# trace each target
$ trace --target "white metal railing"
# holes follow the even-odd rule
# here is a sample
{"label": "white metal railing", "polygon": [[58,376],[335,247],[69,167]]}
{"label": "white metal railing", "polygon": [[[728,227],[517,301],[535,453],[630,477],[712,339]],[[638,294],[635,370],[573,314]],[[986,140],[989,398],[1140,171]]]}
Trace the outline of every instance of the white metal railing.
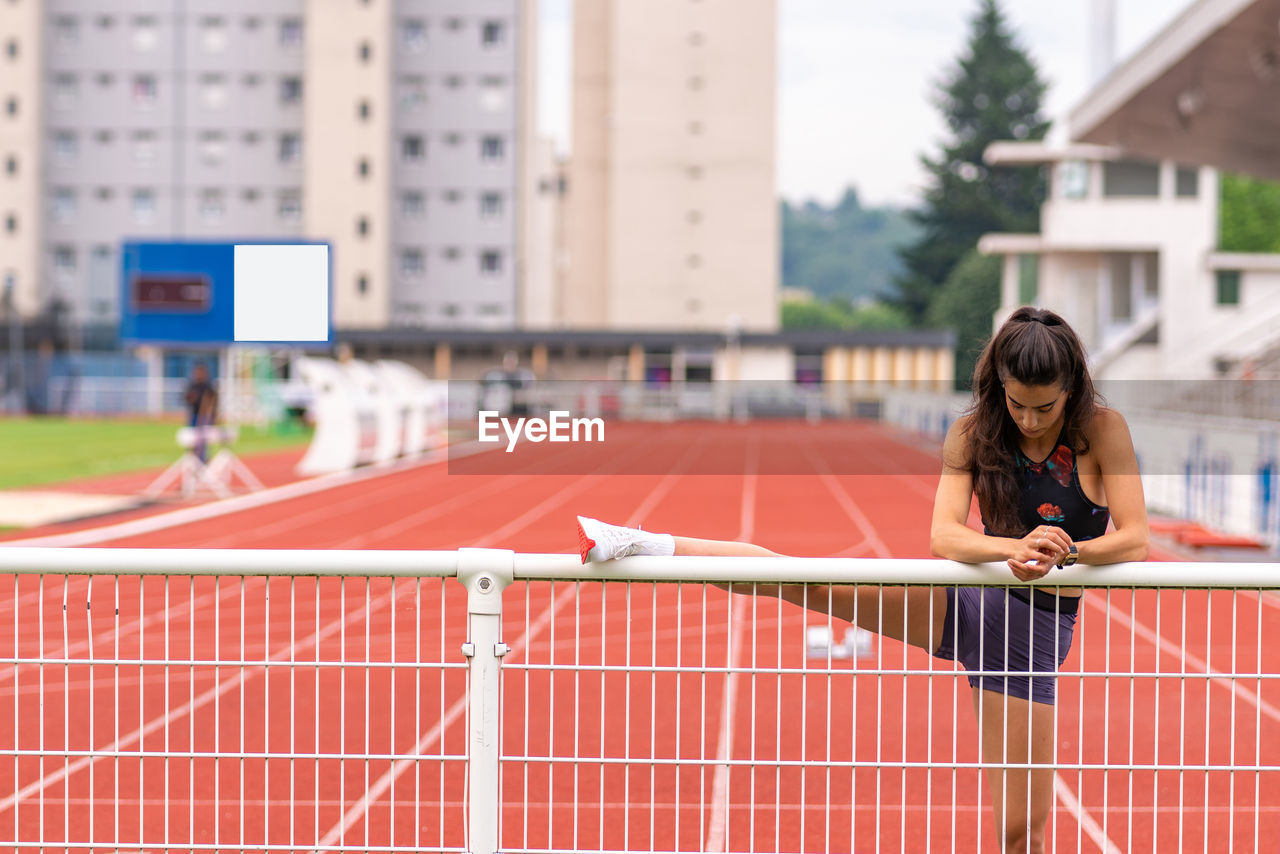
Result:
{"label": "white metal railing", "polygon": [[[1074,652],[1059,672],[1053,762],[983,761],[962,670],[891,641],[837,645],[823,585],[903,586],[1008,585],[1007,569],[930,560],[641,558],[584,567],[572,556],[505,552],[63,549],[0,548],[0,573],[14,627],[0,631],[0,759],[0,848],[66,850],[372,851],[731,850],[979,850],[995,839],[981,778],[1003,770],[1052,770],[1056,805],[1048,826],[1055,850],[1273,850],[1279,842],[1280,656],[1276,564],[1130,564],[1056,571],[1052,583],[1087,586]],[[801,581],[811,608],[723,590]]]}

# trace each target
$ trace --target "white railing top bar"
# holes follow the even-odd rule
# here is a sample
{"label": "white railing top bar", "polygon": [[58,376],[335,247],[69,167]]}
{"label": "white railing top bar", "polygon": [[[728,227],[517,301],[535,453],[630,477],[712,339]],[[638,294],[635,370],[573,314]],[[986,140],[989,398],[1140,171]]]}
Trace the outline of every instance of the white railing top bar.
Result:
{"label": "white railing top bar", "polygon": [[[1004,562],[973,565],[938,559],[718,557],[632,557],[603,564],[580,565],[577,556],[526,554],[515,554],[514,577],[518,580],[639,581],[740,583],[793,583],[942,585],[949,586],[1021,586]],[[1221,588],[1280,589],[1280,563],[1136,562],[1095,567],[1083,565],[1051,571],[1037,586]]]}
{"label": "white railing top bar", "polygon": [[457,574],[458,551],[378,550],[203,549],[79,548],[5,547],[0,542],[0,573],[81,575],[88,574],[121,575],[142,575],[295,576],[452,577]]}
{"label": "white railing top bar", "polygon": [[[603,564],[582,565],[576,555],[514,553],[503,550],[464,549],[457,551],[359,550],[64,548],[0,546],[0,573],[45,574],[282,576],[455,577],[463,554],[472,570],[491,567],[495,575],[527,580],[750,583],[793,583],[994,586],[1020,585],[1004,563],[971,565],[936,559],[675,557],[633,557]],[[1095,567],[1082,565],[1050,572],[1037,586],[1217,588],[1280,589],[1280,562],[1134,562]]]}

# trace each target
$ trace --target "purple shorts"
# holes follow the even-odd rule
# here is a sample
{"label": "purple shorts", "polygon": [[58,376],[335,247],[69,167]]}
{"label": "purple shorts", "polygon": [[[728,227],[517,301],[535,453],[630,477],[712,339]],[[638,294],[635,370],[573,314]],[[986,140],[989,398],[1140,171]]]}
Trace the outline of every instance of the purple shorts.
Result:
{"label": "purple shorts", "polygon": [[934,656],[961,662],[967,671],[971,686],[1052,705],[1055,701],[1056,673],[1070,650],[1079,606],[1079,597],[1066,597],[1028,588],[963,587],[946,589],[947,604],[942,641]]}

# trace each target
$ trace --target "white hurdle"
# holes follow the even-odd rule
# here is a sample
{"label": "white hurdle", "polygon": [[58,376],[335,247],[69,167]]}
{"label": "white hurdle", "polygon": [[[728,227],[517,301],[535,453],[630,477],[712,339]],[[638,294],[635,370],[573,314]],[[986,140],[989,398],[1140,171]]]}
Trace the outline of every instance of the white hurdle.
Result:
{"label": "white hurdle", "polygon": [[315,431],[312,442],[297,468],[298,474],[311,475],[341,471],[368,464],[385,465],[401,457],[416,457],[443,441],[447,403],[444,383],[431,383],[412,367],[399,362],[381,361],[372,365],[358,359],[340,363],[326,358],[307,357],[297,360],[298,373],[312,391]]}

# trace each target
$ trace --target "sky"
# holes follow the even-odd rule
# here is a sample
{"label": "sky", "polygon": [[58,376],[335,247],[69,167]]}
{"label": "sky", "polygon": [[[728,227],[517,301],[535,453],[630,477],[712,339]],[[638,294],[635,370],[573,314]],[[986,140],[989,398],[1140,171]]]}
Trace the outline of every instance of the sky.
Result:
{"label": "sky", "polygon": [[[938,151],[946,130],[930,95],[963,50],[977,0],[778,0],[778,71],[777,178],[779,195],[793,201],[812,199],[830,204],[851,184],[856,187],[864,204],[914,205],[926,180],[918,156]],[[1049,88],[1044,113],[1056,122],[1053,134],[1060,134],[1069,110],[1084,96],[1091,79],[1091,16],[1095,0],[1000,0],[1019,43],[1031,55]],[[540,0],[540,132],[556,139],[559,151],[569,150],[572,0]],[[1172,20],[1191,0],[1114,0],[1116,57],[1121,62]]]}

